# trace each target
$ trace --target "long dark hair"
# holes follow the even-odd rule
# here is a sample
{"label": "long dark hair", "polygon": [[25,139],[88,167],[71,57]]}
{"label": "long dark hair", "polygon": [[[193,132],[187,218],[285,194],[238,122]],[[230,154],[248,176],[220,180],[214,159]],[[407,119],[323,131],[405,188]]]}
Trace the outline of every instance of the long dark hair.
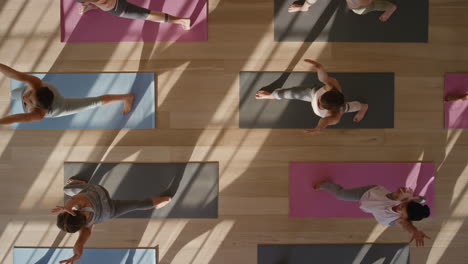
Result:
{"label": "long dark hair", "polygon": [[407,204],[407,210],[408,220],[415,221],[419,221],[430,216],[430,209],[427,205],[423,205],[417,202],[412,201]]}
{"label": "long dark hair", "polygon": [[50,110],[53,102],[54,96],[53,92],[47,87],[38,87],[40,88],[36,88],[36,96],[38,103],[37,107],[42,108],[40,109]]}

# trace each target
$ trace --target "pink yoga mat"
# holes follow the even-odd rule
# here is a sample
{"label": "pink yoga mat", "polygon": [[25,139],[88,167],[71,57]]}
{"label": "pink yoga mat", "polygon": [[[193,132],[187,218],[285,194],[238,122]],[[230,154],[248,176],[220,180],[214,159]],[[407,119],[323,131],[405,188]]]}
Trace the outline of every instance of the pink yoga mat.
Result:
{"label": "pink yoga mat", "polygon": [[362,211],[359,207],[359,202],[353,202],[337,200],[331,193],[321,190],[316,191],[311,188],[313,184],[328,180],[341,185],[345,188],[352,188],[370,185],[380,185],[386,187],[389,191],[393,191],[402,186],[411,187],[418,194],[426,198],[426,204],[431,207],[431,213],[433,213],[433,197],[434,163],[289,163],[289,216],[295,218],[365,218],[373,216]]}
{"label": "pink yoga mat", "polygon": [[155,11],[161,11],[179,17],[190,17],[192,20],[192,26],[190,30],[186,31],[179,25],[121,18],[100,10],[91,10],[81,16],[78,12],[80,4],[72,0],[61,0],[61,42],[136,42],[177,41],[184,42],[207,41],[207,0],[128,0],[132,3]]}
{"label": "pink yoga mat", "polygon": [[[468,128],[468,100],[464,100],[466,101],[444,102],[445,120],[445,128],[453,128],[464,129]],[[468,73],[447,73],[445,76],[445,83],[444,96],[449,95],[463,95],[468,93]]]}

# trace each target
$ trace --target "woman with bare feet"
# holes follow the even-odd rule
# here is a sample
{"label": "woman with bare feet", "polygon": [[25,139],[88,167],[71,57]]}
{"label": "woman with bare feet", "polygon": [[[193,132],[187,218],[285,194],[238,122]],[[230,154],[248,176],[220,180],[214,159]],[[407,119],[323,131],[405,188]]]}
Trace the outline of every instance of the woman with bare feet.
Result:
{"label": "woman with bare feet", "polygon": [[57,219],[57,226],[63,231],[70,233],[74,233],[79,231],[79,236],[73,248],[74,254],[71,258],[60,261],[60,263],[72,263],[80,259],[83,252],[84,245],[91,235],[93,225],[98,224],[108,219],[114,218],[132,211],[139,210],[148,210],[161,208],[168,204],[171,200],[170,196],[149,198],[142,200],[112,200],[109,195],[106,189],[99,185],[86,183],[86,181],[70,178],[64,188],[64,193],[72,197],[66,201],[64,206],[57,206],[51,211],[58,214]]}
{"label": "woman with bare feet", "polygon": [[[346,0],[348,7],[355,13],[359,15],[364,15],[370,12],[378,11],[382,11],[384,12],[379,18],[380,21],[385,22],[389,19],[396,10],[397,6],[393,3],[389,1],[385,0]],[[293,12],[305,12],[309,10],[309,8],[318,0],[307,0],[302,4],[293,4],[288,8],[288,12],[292,13]]]}
{"label": "woman with bare feet", "polygon": [[34,76],[19,72],[5,65],[0,64],[0,72],[7,77],[26,83],[28,85],[11,91],[11,98],[22,101],[24,113],[10,115],[0,119],[0,125],[16,123],[27,123],[41,120],[45,118],[59,117],[69,115],[108,104],[121,101],[124,102],[122,114],[128,114],[131,110],[134,97],[133,93],[125,94],[110,94],[97,97],[77,98],[64,98],[55,86]]}
{"label": "woman with bare feet", "polygon": [[445,96],[444,100],[447,102],[454,101],[461,101],[468,100],[468,94],[464,94],[466,95],[449,95]]}
{"label": "woman with bare feet", "polygon": [[384,186],[372,185],[349,189],[343,189],[343,187],[330,181],[326,181],[313,185],[313,190],[324,190],[333,194],[337,199],[345,201],[359,201],[361,210],[368,213],[371,213],[380,224],[388,226],[393,226],[396,224],[413,235],[409,243],[415,240],[417,246],[424,246],[424,238],[430,239],[425,233],[417,229],[412,223],[412,221],[419,221],[430,216],[430,208],[426,205],[422,205],[424,198],[420,196],[415,196],[412,189],[405,187],[401,187],[393,192],[388,191]]}
{"label": "woman with bare feet", "polygon": [[353,118],[354,122],[360,122],[364,117],[368,109],[368,105],[357,101],[345,102],[341,87],[337,80],[329,76],[320,63],[306,59],[305,61],[313,65],[317,72],[319,80],[324,84],[317,85],[313,87],[296,87],[285,89],[276,89],[271,93],[261,90],[256,93],[256,99],[293,99],[311,102],[312,107],[315,114],[322,117],[314,129],[305,130],[306,133],[310,134],[318,132],[330,125],[334,125],[338,123],[344,113],[357,112]]}
{"label": "woman with bare feet", "polygon": [[172,23],[181,25],[184,30],[189,30],[191,25],[190,18],[179,18],[165,13],[154,11],[135,5],[124,0],[74,0],[82,4],[79,9],[79,13],[83,14],[90,10],[97,9],[104,11],[116,16],[131,19],[137,19],[150,21],[160,23]]}

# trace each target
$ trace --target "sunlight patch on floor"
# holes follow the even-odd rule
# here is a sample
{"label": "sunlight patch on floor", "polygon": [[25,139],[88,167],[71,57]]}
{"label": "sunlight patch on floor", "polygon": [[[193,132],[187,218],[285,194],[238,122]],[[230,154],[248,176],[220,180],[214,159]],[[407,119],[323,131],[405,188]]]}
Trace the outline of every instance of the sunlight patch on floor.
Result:
{"label": "sunlight patch on floor", "polygon": [[234,225],[235,221],[233,220],[223,220],[214,227],[211,232],[207,240],[196,256],[192,262],[194,264],[201,264],[210,263],[210,262],[216,253],[222,243],[231,230]]}
{"label": "sunlight patch on floor", "polygon": [[380,224],[376,224],[373,229],[370,233],[368,237],[365,241],[367,242],[365,243],[374,243],[385,231],[388,227]]}

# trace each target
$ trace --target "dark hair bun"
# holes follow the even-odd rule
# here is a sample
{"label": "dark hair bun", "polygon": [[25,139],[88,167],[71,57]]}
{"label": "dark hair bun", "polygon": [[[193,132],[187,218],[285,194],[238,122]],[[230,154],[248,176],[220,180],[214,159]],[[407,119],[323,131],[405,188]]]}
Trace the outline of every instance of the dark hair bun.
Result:
{"label": "dark hair bun", "polygon": [[407,208],[408,220],[415,221],[419,221],[430,216],[430,210],[429,206],[425,205],[424,205],[413,201],[408,203]]}
{"label": "dark hair bun", "polygon": [[331,111],[336,112],[340,111],[341,107],[343,107],[345,103],[344,96],[341,92],[336,89],[332,89],[332,90],[325,92],[320,98],[320,102],[323,108],[328,110]]}
{"label": "dark hair bun", "polygon": [[77,216],[73,216],[66,212],[63,212],[57,215],[57,227],[58,227],[63,231],[67,232],[68,233],[74,233],[78,231],[83,227],[86,225],[86,216],[81,213],[78,211],[74,211],[76,215]]}
{"label": "dark hair bun", "polygon": [[36,95],[38,103],[37,107],[47,110],[49,110],[51,109],[54,97],[54,95],[52,91],[47,87],[39,87],[41,88],[36,88]]}

